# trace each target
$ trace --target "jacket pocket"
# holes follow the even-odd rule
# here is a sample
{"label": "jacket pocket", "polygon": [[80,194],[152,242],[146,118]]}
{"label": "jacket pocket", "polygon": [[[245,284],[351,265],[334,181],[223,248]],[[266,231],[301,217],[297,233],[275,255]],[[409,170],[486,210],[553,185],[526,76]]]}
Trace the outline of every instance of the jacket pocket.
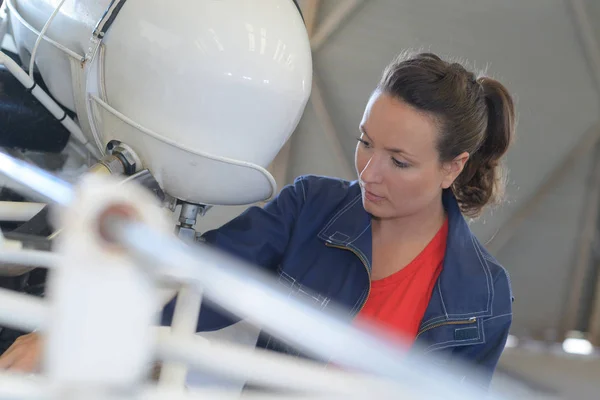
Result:
{"label": "jacket pocket", "polygon": [[483,333],[483,319],[474,317],[466,320],[448,321],[440,321],[439,323],[431,324],[422,329],[417,338],[423,341],[426,346],[422,350],[426,353],[437,350],[460,346],[465,346],[485,343],[485,336]]}
{"label": "jacket pocket", "polygon": [[320,309],[325,309],[331,300],[330,298],[322,295],[303,285],[296,279],[284,271],[280,268],[278,268],[278,282],[287,292],[289,298],[296,299]]}

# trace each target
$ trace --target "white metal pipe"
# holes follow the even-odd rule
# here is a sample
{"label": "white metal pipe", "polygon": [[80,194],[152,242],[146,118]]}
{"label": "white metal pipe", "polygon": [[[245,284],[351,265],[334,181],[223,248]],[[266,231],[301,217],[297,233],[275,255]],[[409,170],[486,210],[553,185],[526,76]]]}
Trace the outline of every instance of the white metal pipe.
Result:
{"label": "white metal pipe", "polygon": [[55,251],[63,257],[60,267],[52,274],[48,282],[47,297],[51,303],[52,317],[51,324],[45,332],[45,373],[58,385],[105,388],[118,391],[135,389],[146,378],[153,359],[154,338],[150,329],[156,322],[156,311],[159,300],[155,278],[142,267],[136,264],[131,256],[123,251],[107,245],[98,229],[98,218],[108,210],[129,210],[151,228],[170,233],[169,223],[152,195],[138,185],[129,185],[128,190],[122,190],[118,179],[108,179],[92,174],[81,180],[77,192],[69,206],[61,210],[58,220],[62,228],[60,239],[56,242]]}
{"label": "white metal pipe", "polygon": [[21,222],[28,221],[45,207],[46,204],[42,203],[25,202],[0,201],[0,221],[11,222]]}
{"label": "white metal pipe", "polygon": [[[172,335],[184,336],[193,335],[196,331],[202,296],[201,292],[195,287],[186,285],[180,289],[176,302],[171,328]],[[161,385],[182,388],[183,390],[188,370],[186,363],[172,362],[167,362],[162,366],[159,381]]]}
{"label": "white metal pipe", "polygon": [[19,293],[9,290],[0,288],[0,325],[13,327],[13,328],[31,331],[42,328],[46,325],[49,313],[48,307],[43,299],[34,296]]}
{"label": "white metal pipe", "polygon": [[27,375],[6,372],[0,373],[0,400],[30,400],[52,399],[52,393],[47,381],[39,377],[34,377]]}
{"label": "white metal pipe", "polygon": [[62,258],[58,254],[46,251],[28,250],[14,250],[12,251],[0,250],[0,277],[6,267],[1,265],[2,264],[13,264],[24,266],[37,266],[51,268],[57,267],[60,263]]}
{"label": "white metal pipe", "polygon": [[29,75],[11,58],[0,50],[0,64],[5,66],[18,81],[26,88],[33,88],[31,92],[57,120],[61,120],[61,124],[73,135],[73,137],[83,144],[95,157],[99,158],[100,154],[96,146],[87,140],[80,128],[65,112],[45,91],[41,89]]}
{"label": "white metal pipe", "polygon": [[0,250],[0,276],[18,276],[30,271],[36,267],[40,267],[53,268],[59,265],[61,259],[59,255],[47,251],[25,250],[7,250],[6,247],[11,244],[21,244],[21,242],[15,241],[4,241],[4,249]]}
{"label": "white metal pipe", "polygon": [[4,153],[0,152],[0,170],[3,175],[14,183],[13,187],[18,186],[21,191],[25,191],[35,197],[41,198],[45,201],[50,201],[62,205],[66,205],[70,204],[73,198],[73,190],[70,184],[37,167],[20,160],[18,160]]}
{"label": "white metal pipe", "polygon": [[[311,394],[285,393],[276,393],[249,391],[240,393],[240,390],[233,390],[214,388],[190,388],[183,392],[172,389],[149,387],[143,389],[136,400],[349,400],[356,399],[364,400],[365,396],[343,395],[345,396]],[[402,391],[400,395],[406,395]]]}
{"label": "white metal pipe", "polygon": [[171,335],[160,331],[157,347],[158,356],[167,360],[172,359],[188,363],[194,368],[216,374],[224,378],[243,381],[272,388],[313,393],[355,395],[378,398],[385,394],[399,393],[401,386],[392,382],[365,375],[338,370],[333,367],[327,370],[325,365],[265,350],[231,344],[220,343],[214,340],[209,341],[199,336],[181,336]]}

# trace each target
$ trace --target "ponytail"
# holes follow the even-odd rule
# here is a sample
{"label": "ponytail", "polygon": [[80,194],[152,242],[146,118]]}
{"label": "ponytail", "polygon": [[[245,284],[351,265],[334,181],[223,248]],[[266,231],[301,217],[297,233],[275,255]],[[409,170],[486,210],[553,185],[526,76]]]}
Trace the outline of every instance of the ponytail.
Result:
{"label": "ponytail", "polygon": [[507,89],[499,81],[486,77],[478,78],[476,83],[481,86],[487,110],[487,122],[483,141],[480,146],[471,156],[461,175],[454,183],[453,190],[464,214],[470,216],[478,216],[485,205],[499,201],[504,193],[505,185],[505,178],[501,160],[511,145],[514,136],[515,126],[515,114],[514,103]]}

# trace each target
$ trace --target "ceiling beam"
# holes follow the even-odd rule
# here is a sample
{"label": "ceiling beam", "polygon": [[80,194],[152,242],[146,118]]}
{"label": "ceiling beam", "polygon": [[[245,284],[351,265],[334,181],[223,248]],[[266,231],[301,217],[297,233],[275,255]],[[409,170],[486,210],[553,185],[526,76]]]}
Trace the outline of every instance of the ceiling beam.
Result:
{"label": "ceiling beam", "polygon": [[[592,309],[590,315],[588,328],[589,334],[588,340],[595,346],[600,346],[600,278],[600,274],[596,277],[594,297],[592,305]],[[600,265],[593,266],[597,269],[600,269]]]}
{"label": "ceiling beam", "polygon": [[595,148],[596,144],[600,141],[600,122],[593,126],[571,150],[567,154],[563,159],[551,172],[548,177],[531,197],[521,205],[501,227],[493,237],[485,246],[492,254],[497,255],[514,236],[524,221],[528,219],[536,208],[547,195],[563,178],[570,169],[579,159],[584,157],[588,152]]}
{"label": "ceiling beam", "polygon": [[596,84],[596,89],[600,95],[600,44],[597,39],[594,29],[589,18],[584,0],[569,0],[568,3],[569,3],[574,24],[578,31],[580,41],[588,61],[589,66]]}
{"label": "ceiling beam", "polygon": [[[564,319],[564,332],[574,329],[580,309],[581,299],[588,274],[591,259],[598,230],[597,226],[600,203],[600,151],[596,151],[594,163],[595,167],[593,176],[588,185],[588,192],[589,204],[585,211],[582,234],[579,241],[580,247],[578,256],[581,260],[576,263]],[[584,0],[569,0],[569,4],[574,24],[578,31],[580,41],[585,53],[589,67],[596,85],[596,90],[600,96],[600,46],[589,18]],[[600,344],[600,275],[598,275],[595,282],[586,282],[595,286],[594,296],[588,320],[588,326],[589,338],[595,346]],[[600,268],[596,264],[593,268]]]}
{"label": "ceiling beam", "polygon": [[316,20],[320,6],[321,0],[306,0],[303,2],[302,9],[306,28],[309,38],[312,39],[314,32],[317,20]]}
{"label": "ceiling beam", "polygon": [[[311,45],[311,50],[314,52],[321,48],[328,38],[363,4],[365,0],[346,0],[330,13],[324,21],[317,27],[317,18],[321,5],[321,0],[306,0],[300,3]],[[343,178],[352,179],[354,175],[354,169],[345,155],[336,129],[323,97],[316,73],[313,72],[312,90],[310,100],[310,104],[313,108],[326,138],[331,145],[334,159],[341,167]],[[290,175],[291,153],[292,147],[290,138],[282,148],[269,167],[279,187],[283,186],[291,179]]]}
{"label": "ceiling beam", "polygon": [[[279,188],[283,187],[290,181],[291,147],[292,138],[290,137],[286,142],[272,162],[269,169],[275,179]],[[309,39],[312,37],[315,28],[317,15],[321,4],[321,0],[306,0],[300,3],[304,19],[306,29]]]}
{"label": "ceiling beam", "polygon": [[316,115],[317,119],[321,126],[325,138],[329,143],[332,150],[332,157],[335,163],[340,166],[341,178],[351,180],[355,178],[355,171],[345,154],[339,135],[335,127],[330,114],[325,103],[316,74],[313,75],[313,84],[311,98],[311,103]]}
{"label": "ceiling beam", "polygon": [[[592,284],[594,284],[594,294],[589,319],[588,328],[589,336],[588,340],[595,346],[600,346],[600,274],[596,274],[596,281]],[[600,269],[600,265],[597,264],[593,266],[597,271]]]}
{"label": "ceiling beam", "polygon": [[[564,172],[581,157],[595,147],[600,137],[600,122],[593,127],[569,153],[561,164],[557,166],[535,194],[505,223],[486,246],[494,254],[498,253],[514,235],[519,227],[546,195],[562,177]],[[596,91],[600,97],[600,47],[587,14],[586,7],[583,0],[568,0],[567,2],[571,10],[574,25],[578,32],[581,43],[596,86]]]}
{"label": "ceiling beam", "polygon": [[[353,179],[355,175],[354,167],[350,163],[346,156],[340,140],[340,136],[336,129],[325,101],[319,80],[318,74],[314,72],[313,77],[312,92],[310,101],[325,138],[329,142],[332,152],[332,157],[334,161],[340,168],[341,178],[348,179]],[[328,16],[321,23],[316,29],[311,37],[311,48],[313,53],[320,49],[329,37],[343,25],[365,0],[346,0],[343,2],[339,2],[337,8],[330,12]]]}
{"label": "ceiling beam", "polygon": [[339,6],[330,13],[327,17],[320,25],[311,38],[311,48],[313,52],[318,51],[332,34],[357,10],[359,6],[363,4],[365,0],[346,0],[342,2],[338,2]]}
{"label": "ceiling beam", "polygon": [[[505,223],[486,246],[494,255],[498,253],[514,235],[521,224],[533,211],[546,195],[562,177],[565,171],[586,153],[595,147],[600,138],[600,122],[594,126],[568,154],[565,158],[552,172],[548,178],[531,198],[513,214],[509,220]],[[600,45],[596,38],[594,30],[588,17],[584,0],[568,0],[568,2],[575,27],[578,31],[580,41],[595,83],[597,93],[600,97]]]}
{"label": "ceiling beam", "polygon": [[[581,216],[581,228],[577,240],[578,246],[571,274],[571,279],[568,292],[566,305],[563,314],[563,320],[561,329],[562,339],[566,338],[567,332],[576,330],[582,305],[583,297],[586,287],[591,282],[586,282],[590,269],[592,252],[596,238],[599,213],[600,197],[600,145],[596,144],[594,154],[594,158],[591,172],[587,178],[587,186],[589,189],[586,194],[583,212]],[[598,319],[590,318],[590,326],[596,326],[596,329],[600,328]],[[596,297],[596,315],[600,312],[599,303],[600,297]]]}

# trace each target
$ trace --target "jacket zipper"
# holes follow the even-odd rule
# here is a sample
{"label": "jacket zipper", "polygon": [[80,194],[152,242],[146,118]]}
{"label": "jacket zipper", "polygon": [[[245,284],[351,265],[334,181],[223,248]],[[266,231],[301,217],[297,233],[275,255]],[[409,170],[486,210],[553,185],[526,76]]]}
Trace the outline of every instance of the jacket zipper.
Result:
{"label": "jacket zipper", "polygon": [[[351,248],[337,245],[327,242],[324,243],[328,247],[336,248],[350,251],[357,256],[363,265],[368,276],[369,280],[369,285],[367,295],[360,308],[355,315],[358,315],[363,309],[366,302],[369,297],[371,290],[371,274],[369,270],[365,261],[361,255]],[[424,328],[419,331],[416,337],[417,338],[423,333],[430,330],[441,326],[450,325],[463,325],[472,324],[476,322],[476,317],[472,317],[467,320],[453,321],[447,321],[434,324]]]}
{"label": "jacket zipper", "polygon": [[325,242],[325,245],[328,247],[336,248],[350,251],[358,257],[364,267],[366,272],[367,272],[369,283],[367,295],[360,308],[355,314],[356,315],[357,315],[361,312],[365,305],[370,295],[371,289],[371,274],[367,266],[366,262],[361,255],[351,248],[332,244],[328,242]]}
{"label": "jacket zipper", "polygon": [[476,317],[472,317],[467,320],[455,321],[447,321],[434,324],[424,328],[419,331],[416,337],[417,338],[423,333],[430,330],[441,326],[450,325],[462,325],[471,324],[476,322]]}

